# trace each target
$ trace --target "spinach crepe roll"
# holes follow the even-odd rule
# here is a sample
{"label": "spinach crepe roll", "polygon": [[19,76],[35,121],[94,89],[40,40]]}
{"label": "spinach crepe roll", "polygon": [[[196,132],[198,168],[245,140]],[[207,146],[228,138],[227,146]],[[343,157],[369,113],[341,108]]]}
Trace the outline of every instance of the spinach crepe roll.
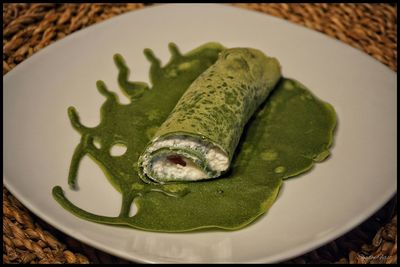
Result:
{"label": "spinach crepe roll", "polygon": [[224,50],[220,53],[217,61],[198,77],[189,87],[178,102],[166,120],[160,127],[140,157],[138,163],[140,177],[143,181],[161,183],[172,181],[194,181],[215,178],[227,171],[245,125],[254,112],[267,97],[277,83],[281,76],[281,70],[279,62],[274,58],[268,57],[259,50],[250,48],[234,48]]}

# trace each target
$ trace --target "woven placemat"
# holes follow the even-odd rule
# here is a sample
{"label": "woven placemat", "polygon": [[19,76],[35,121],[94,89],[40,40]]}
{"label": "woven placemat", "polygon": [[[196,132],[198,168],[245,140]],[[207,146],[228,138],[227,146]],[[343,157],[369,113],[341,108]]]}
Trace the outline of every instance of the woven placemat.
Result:
{"label": "woven placemat", "polygon": [[[234,4],[240,7],[256,10],[294,22],[316,30],[338,39],[369,54],[393,70],[397,72],[397,4]],[[136,4],[3,4],[3,75],[24,60],[39,50],[73,32],[93,24],[125,12],[146,7],[147,4]],[[7,189],[3,187],[3,263],[131,263],[88,246],[62,233],[46,223],[26,209]],[[397,263],[397,195],[382,208],[363,223],[345,235],[318,249],[283,263]]]}

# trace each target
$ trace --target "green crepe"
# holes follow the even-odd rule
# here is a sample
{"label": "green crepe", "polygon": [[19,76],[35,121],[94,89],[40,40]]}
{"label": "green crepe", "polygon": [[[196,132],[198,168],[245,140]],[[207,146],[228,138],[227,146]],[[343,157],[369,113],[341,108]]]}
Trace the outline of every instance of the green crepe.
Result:
{"label": "green crepe", "polygon": [[249,48],[230,48],[222,51],[215,63],[204,72],[190,85],[166,120],[160,127],[139,160],[139,174],[142,179],[147,182],[153,181],[161,183],[172,181],[189,181],[215,178],[227,171],[246,123],[258,107],[269,95],[281,76],[281,70],[278,60],[265,56],[260,50]]}

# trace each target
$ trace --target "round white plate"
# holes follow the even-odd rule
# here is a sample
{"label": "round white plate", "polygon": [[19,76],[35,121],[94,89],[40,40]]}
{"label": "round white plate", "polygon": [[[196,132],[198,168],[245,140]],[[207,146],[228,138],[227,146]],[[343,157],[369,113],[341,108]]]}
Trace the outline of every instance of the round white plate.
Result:
{"label": "round white plate", "polygon": [[[276,262],[303,254],[343,234],[360,223],[382,206],[396,191],[396,73],[364,53],[322,34],[264,14],[225,5],[207,4],[177,4],[151,7],[122,15],[79,31],[47,47],[19,65],[4,77],[3,86],[4,169],[3,177],[6,187],[33,212],[60,230],[92,246],[121,257],[139,262]],[[150,48],[166,63],[169,58],[167,44],[172,41],[178,45],[184,53],[208,41],[217,41],[228,47],[245,46],[257,48],[279,59],[285,76],[297,79],[310,88],[317,96],[333,105],[338,114],[338,125],[331,157],[300,177],[285,181],[277,200],[268,213],[251,225],[239,231],[228,232],[220,231],[177,234],[148,232],[127,228],[102,225],[79,219],[63,209],[52,199],[51,190],[54,185],[61,185],[72,202],[92,212],[105,215],[118,215],[121,197],[107,181],[99,167],[87,157],[82,163],[78,180],[80,191],[71,191],[67,185],[67,175],[72,153],[79,140],[79,135],[70,125],[67,115],[67,108],[72,105],[76,107],[84,124],[94,126],[99,122],[99,108],[105,99],[96,91],[95,82],[99,79],[104,80],[111,90],[117,91],[124,103],[129,101],[118,91],[117,72],[112,59],[114,53],[122,53],[131,69],[131,80],[148,81],[149,64],[142,53],[144,48]]]}

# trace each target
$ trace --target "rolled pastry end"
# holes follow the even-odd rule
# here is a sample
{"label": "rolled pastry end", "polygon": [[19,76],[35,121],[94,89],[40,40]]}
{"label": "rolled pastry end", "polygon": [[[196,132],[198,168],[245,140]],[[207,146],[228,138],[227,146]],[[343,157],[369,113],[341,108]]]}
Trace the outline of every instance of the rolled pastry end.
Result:
{"label": "rolled pastry end", "polygon": [[146,181],[151,181],[159,183],[174,181],[196,181],[218,177],[229,168],[229,157],[221,148],[206,139],[184,134],[174,135],[158,138],[151,143],[139,160],[139,165],[141,178]]}

